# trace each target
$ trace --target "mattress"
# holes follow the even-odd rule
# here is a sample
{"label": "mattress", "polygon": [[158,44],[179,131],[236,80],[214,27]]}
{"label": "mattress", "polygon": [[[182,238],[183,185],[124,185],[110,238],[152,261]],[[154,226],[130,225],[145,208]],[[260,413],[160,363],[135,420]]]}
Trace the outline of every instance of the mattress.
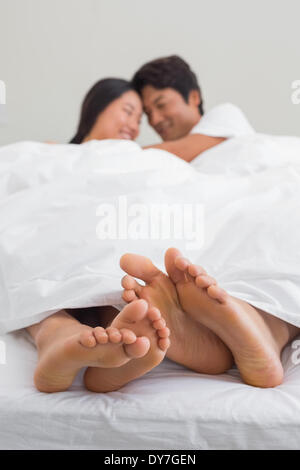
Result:
{"label": "mattress", "polygon": [[41,393],[35,389],[32,378],[37,361],[36,350],[23,329],[0,337],[1,354],[0,365],[0,449],[18,450],[27,449],[102,449],[106,450],[145,449],[183,449],[187,450],[204,449],[297,449],[300,445],[300,361],[295,361],[295,351],[290,344],[284,349],[282,357],[285,373],[284,382],[278,387],[271,389],[256,388],[242,383],[236,366],[224,374],[210,376],[193,372],[167,359],[156,368],[117,391],[105,394],[91,393],[84,388],[82,380],[84,369],[79,373],[71,388],[65,392],[51,394]]}

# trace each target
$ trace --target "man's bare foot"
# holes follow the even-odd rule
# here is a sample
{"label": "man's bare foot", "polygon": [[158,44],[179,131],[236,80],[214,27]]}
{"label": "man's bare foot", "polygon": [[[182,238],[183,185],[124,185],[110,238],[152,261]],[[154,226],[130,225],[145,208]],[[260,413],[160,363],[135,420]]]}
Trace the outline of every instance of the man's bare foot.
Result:
{"label": "man's bare foot", "polygon": [[[163,360],[170,345],[169,335],[171,331],[166,327],[166,323],[158,308],[151,306],[148,309],[148,303],[143,299],[134,301],[134,303],[139,302],[146,306],[147,311],[147,315],[138,321],[132,317],[132,320],[129,326],[136,335],[145,335],[148,339],[150,345],[146,354],[139,358],[137,356],[122,366],[113,368],[89,367],[85,373],[84,382],[87,389],[94,392],[108,392],[117,390],[129,382],[145,374],[157,366]],[[118,315],[112,322],[110,328],[115,328],[119,329],[124,327],[124,320],[122,316]]]}
{"label": "man's bare foot", "polygon": [[40,329],[35,339],[38,351],[39,360],[34,377],[35,384],[38,390],[45,392],[56,392],[68,389],[81,367],[91,366],[105,368],[120,367],[132,359],[145,356],[150,349],[150,340],[144,334],[148,331],[142,326],[149,316],[148,304],[143,301],[139,301],[125,307],[118,315],[111,326],[105,329],[101,327],[92,328],[76,321],[66,322],[62,329],[60,318],[54,315],[48,318],[44,325]]}
{"label": "man's bare foot", "polygon": [[[199,373],[216,374],[223,373],[232,367],[233,363],[232,353],[219,337],[208,328],[193,319],[184,312],[179,302],[175,287],[171,279],[152,264],[148,258],[133,254],[127,254],[122,256],[120,263],[121,268],[129,274],[122,279],[123,293],[123,299],[128,302],[132,302],[138,298],[142,298],[160,310],[170,329],[172,342],[167,352],[167,357]],[[173,263],[166,254],[166,265],[167,273]],[[134,278],[142,279],[147,286],[140,285]]]}
{"label": "man's bare foot", "polygon": [[173,278],[181,305],[191,318],[204,324],[218,335],[225,342],[232,352],[237,366],[245,383],[259,387],[274,387],[282,383],[283,377],[283,370],[280,357],[282,347],[275,339],[269,324],[265,320],[258,310],[242,300],[232,297],[223,289],[218,286],[216,280],[208,275],[202,267],[191,264],[178,250],[172,248],[167,251],[173,258],[172,278]]}

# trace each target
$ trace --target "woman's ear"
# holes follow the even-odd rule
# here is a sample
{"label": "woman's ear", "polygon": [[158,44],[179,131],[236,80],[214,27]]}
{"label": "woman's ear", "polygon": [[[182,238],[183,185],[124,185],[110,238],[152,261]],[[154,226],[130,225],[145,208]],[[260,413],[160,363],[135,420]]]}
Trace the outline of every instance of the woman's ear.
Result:
{"label": "woman's ear", "polygon": [[189,96],[188,101],[190,105],[197,107],[200,105],[200,95],[198,90],[191,90],[189,94]]}

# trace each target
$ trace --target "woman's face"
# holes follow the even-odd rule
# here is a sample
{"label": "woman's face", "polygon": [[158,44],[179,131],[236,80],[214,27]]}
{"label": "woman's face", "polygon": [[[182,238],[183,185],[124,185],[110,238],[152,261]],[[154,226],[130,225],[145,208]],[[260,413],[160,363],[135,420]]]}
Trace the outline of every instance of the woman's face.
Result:
{"label": "woman's face", "polygon": [[95,123],[90,132],[83,141],[95,139],[97,140],[108,139],[124,139],[135,140],[139,134],[139,128],[142,115],[142,104],[141,100],[136,92],[132,90],[126,92],[107,106],[99,115]]}

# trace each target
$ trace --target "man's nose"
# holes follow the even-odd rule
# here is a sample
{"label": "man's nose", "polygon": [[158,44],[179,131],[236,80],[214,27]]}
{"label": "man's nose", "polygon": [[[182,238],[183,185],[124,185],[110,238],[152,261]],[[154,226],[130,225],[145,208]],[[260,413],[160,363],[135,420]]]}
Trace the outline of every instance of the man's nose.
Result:
{"label": "man's nose", "polygon": [[151,111],[150,119],[149,120],[149,124],[154,127],[158,125],[159,123],[163,121],[163,117],[161,113],[157,110],[152,110],[154,111]]}

